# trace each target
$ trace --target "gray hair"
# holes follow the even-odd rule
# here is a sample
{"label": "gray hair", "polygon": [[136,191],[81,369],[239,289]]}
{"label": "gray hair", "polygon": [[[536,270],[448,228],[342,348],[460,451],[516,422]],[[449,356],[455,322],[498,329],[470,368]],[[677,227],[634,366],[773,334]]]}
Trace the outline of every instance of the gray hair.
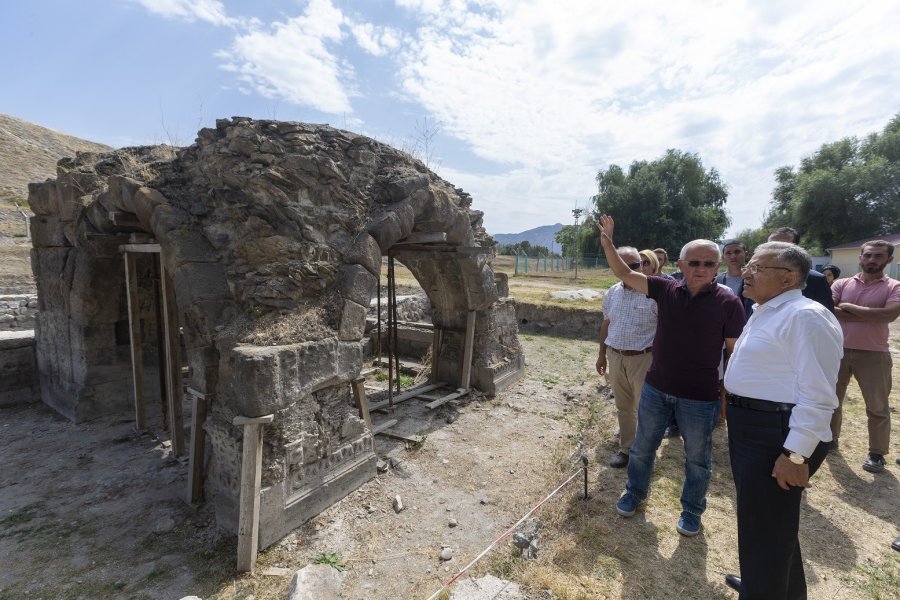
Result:
{"label": "gray hair", "polygon": [[712,241],[704,239],[697,239],[689,242],[682,247],[679,257],[682,261],[686,256],[688,252],[694,249],[703,247],[712,250],[716,253],[717,260],[721,262],[721,251],[718,244]]}
{"label": "gray hair", "polygon": [[630,246],[620,246],[615,250],[621,257],[623,253],[637,255],[640,260],[640,254],[638,250],[634,247]]}
{"label": "gray hair", "polygon": [[798,245],[786,242],[767,242],[756,247],[754,254],[763,251],[777,251],[777,260],[786,263],[797,270],[800,276],[798,282],[797,289],[803,290],[806,286],[806,281],[812,265],[811,257],[807,251]]}

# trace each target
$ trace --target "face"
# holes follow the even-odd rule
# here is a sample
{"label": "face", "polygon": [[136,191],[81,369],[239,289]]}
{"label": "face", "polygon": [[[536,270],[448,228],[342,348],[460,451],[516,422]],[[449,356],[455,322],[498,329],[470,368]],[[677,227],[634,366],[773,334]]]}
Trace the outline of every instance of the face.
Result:
{"label": "face", "polygon": [[[744,284],[743,292],[744,296],[750,298],[758,303],[762,304],[795,286],[798,275],[789,265],[783,263],[777,259],[778,251],[764,251],[755,253],[745,268],[742,273]],[[750,269],[755,266],[759,271],[754,275]]]}
{"label": "face", "polygon": [[880,274],[891,260],[891,258],[888,254],[886,248],[879,246],[864,246],[862,253],[859,257],[860,268],[866,273],[873,274]]}
{"label": "face", "polygon": [[826,270],[822,273],[825,277],[828,284],[831,285],[835,279],[834,274],[831,270]]}
{"label": "face", "polygon": [[647,276],[654,275],[656,272],[651,261],[647,258],[641,255],[641,272]]}
{"label": "face", "polygon": [[742,245],[738,244],[727,245],[723,250],[723,255],[726,265],[732,270],[736,269],[738,270],[743,267],[746,261],[746,252]]}
{"label": "face", "polygon": [[678,266],[684,274],[684,280],[690,289],[698,289],[705,285],[709,284],[717,274],[720,264],[717,252],[711,248],[707,247],[695,247],[688,251],[684,259],[680,259],[676,262]]}
{"label": "face", "polygon": [[640,264],[641,258],[638,253],[627,252],[620,253],[620,256],[622,259],[632,270],[640,272],[642,271]]}
{"label": "face", "polygon": [[666,256],[662,253],[656,253],[657,258],[660,266],[660,269],[666,265],[667,261]]}

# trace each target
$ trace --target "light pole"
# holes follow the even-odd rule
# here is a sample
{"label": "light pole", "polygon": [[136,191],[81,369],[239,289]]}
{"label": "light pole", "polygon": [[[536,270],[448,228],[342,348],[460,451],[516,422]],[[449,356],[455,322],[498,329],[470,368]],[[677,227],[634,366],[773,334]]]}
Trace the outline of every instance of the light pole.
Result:
{"label": "light pole", "polygon": [[577,280],[578,270],[578,237],[579,219],[585,210],[579,208],[575,208],[572,212],[575,220],[574,245],[573,253],[575,262],[575,270],[574,279]]}

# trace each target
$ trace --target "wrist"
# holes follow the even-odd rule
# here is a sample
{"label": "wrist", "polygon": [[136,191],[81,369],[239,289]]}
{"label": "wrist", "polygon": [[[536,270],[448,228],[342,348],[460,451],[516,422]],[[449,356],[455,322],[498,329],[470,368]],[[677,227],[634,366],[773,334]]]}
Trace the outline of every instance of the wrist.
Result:
{"label": "wrist", "polygon": [[792,463],[799,465],[808,464],[809,460],[808,458],[798,453],[792,451],[786,448],[782,448],[782,454],[788,458]]}

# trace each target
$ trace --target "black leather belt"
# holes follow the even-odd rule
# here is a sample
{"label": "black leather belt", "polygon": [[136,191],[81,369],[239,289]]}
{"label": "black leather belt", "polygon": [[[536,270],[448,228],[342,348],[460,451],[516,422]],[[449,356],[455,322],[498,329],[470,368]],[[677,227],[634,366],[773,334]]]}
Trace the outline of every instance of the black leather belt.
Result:
{"label": "black leather belt", "polygon": [[795,405],[790,403],[775,402],[773,401],[749,398],[729,393],[726,396],[728,403],[733,406],[759,411],[770,412],[791,412]]}
{"label": "black leather belt", "polygon": [[614,352],[624,356],[635,356],[644,354],[648,353],[652,351],[652,347],[649,347],[642,350],[620,350],[610,346],[606,347]]}

